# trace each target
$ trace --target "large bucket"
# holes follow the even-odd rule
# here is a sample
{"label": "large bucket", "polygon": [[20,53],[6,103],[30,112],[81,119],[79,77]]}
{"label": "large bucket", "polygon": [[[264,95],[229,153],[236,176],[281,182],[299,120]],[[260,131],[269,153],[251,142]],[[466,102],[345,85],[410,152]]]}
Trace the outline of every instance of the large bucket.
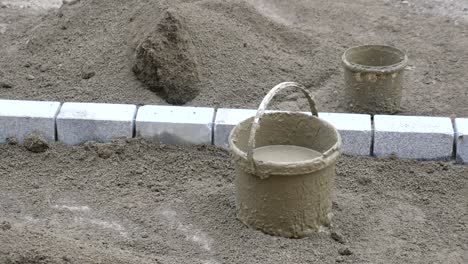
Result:
{"label": "large bucket", "polygon": [[379,45],[367,45],[361,46],[353,47],[345,51],[342,57],[342,63],[345,71],[344,75],[346,91],[345,89],[347,107],[350,111],[373,114],[382,113],[388,113],[392,114],[398,112],[400,108],[402,93],[403,73],[408,61],[406,54],[400,50],[389,46]]}
{"label": "large bucket", "polygon": [[[236,202],[238,219],[248,226],[255,228],[272,235],[299,238],[318,231],[321,227],[330,225],[332,218],[332,200],[334,195],[335,181],[335,163],[341,152],[341,139],[339,134],[333,126],[319,118],[313,99],[302,85],[295,83],[287,82],[275,86],[265,97],[259,107],[256,116],[239,123],[232,131],[229,138],[230,147],[237,172],[236,183]],[[287,88],[294,88],[302,91],[308,100],[312,115],[296,112],[279,112],[265,113],[266,107],[277,92]],[[278,148],[265,156],[263,150],[274,150]],[[296,151],[291,153],[289,147]]]}

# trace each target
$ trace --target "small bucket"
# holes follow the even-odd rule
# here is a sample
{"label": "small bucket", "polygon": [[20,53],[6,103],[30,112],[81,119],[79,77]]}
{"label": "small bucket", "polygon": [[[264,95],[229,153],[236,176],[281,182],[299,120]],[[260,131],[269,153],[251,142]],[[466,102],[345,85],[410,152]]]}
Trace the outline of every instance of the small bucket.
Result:
{"label": "small bucket", "polygon": [[[236,167],[236,196],[237,218],[247,226],[255,228],[272,235],[297,238],[316,232],[323,226],[330,226],[332,218],[332,202],[335,186],[335,163],[341,152],[341,139],[339,133],[332,125],[318,118],[318,114],[312,97],[302,85],[290,82],[286,82],[275,86],[265,97],[261,103],[255,117],[250,118],[238,124],[232,131],[229,138],[230,147]],[[273,112],[265,113],[266,107],[274,96],[280,91],[287,88],[294,88],[300,90],[307,97],[312,115],[298,112]]]}
{"label": "small bucket", "polygon": [[371,114],[384,113],[392,114],[400,111],[400,107],[402,95],[403,72],[408,62],[408,58],[404,52],[393,47],[381,45],[367,45],[361,46],[353,47],[345,51],[342,57],[342,63],[345,71],[344,75],[346,91],[346,98],[347,108],[353,112],[367,113]]}

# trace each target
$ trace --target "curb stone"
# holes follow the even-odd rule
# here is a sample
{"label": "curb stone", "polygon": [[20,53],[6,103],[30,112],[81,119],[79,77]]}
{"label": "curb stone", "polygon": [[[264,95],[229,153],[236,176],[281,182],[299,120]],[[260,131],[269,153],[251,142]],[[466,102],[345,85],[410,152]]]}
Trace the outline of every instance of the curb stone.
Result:
{"label": "curb stone", "polygon": [[[228,148],[228,135],[237,123],[255,115],[256,110],[248,109],[238,109],[174,106],[145,105],[137,109],[137,105],[121,104],[87,103],[64,103],[60,108],[60,102],[17,100],[0,100],[0,143],[5,143],[9,137],[15,137],[19,143],[23,143],[25,136],[33,132],[38,132],[50,141],[56,140],[72,145],[89,141],[108,142],[115,138],[131,138],[137,136],[169,144],[213,144],[222,148]],[[343,138],[343,150],[344,154],[385,157],[395,155],[400,158],[423,160],[450,160],[454,153],[459,163],[468,163],[468,118],[456,118],[453,126],[450,118],[446,117],[375,115],[373,122],[370,115],[349,113],[319,113],[319,117],[336,127]],[[375,150],[371,154],[372,144]]]}
{"label": "curb stone", "polygon": [[468,163],[468,118],[456,118],[454,124],[455,122],[456,136],[456,159],[458,163]]}
{"label": "curb stone", "polygon": [[214,130],[213,143],[214,145],[225,149],[229,148],[228,138],[233,128],[240,122],[253,116],[256,114],[256,110],[248,109],[233,109],[221,108],[217,110],[215,119],[214,124]]}
{"label": "curb stone", "polygon": [[0,100],[0,143],[5,143],[8,138],[15,137],[19,143],[23,143],[26,136],[31,133],[35,132],[41,134],[47,141],[56,141],[55,130],[56,116],[60,108],[60,102],[38,101],[12,100]]}
{"label": "curb stone", "polygon": [[132,138],[133,134],[134,120],[137,108],[136,105],[118,104],[79,103],[64,103],[56,119],[57,127],[57,140],[66,144],[73,145],[84,143],[88,141],[109,142],[115,138]]}
{"label": "curb stone", "polygon": [[195,107],[167,106],[146,105],[139,108],[136,118],[136,135],[146,139],[166,144],[212,144],[212,129],[213,119],[215,112],[215,108]]}
{"label": "curb stone", "polygon": [[454,132],[452,123],[450,118],[445,117],[409,116],[387,115],[374,115],[374,155],[378,157],[387,157],[394,155],[399,158],[408,159],[431,160],[449,160],[452,156],[453,152]]}
{"label": "curb stone", "polygon": [[330,123],[332,125],[337,128],[341,136],[343,145],[343,154],[362,156],[367,156],[371,155],[372,138],[373,136],[371,115],[365,114],[343,113],[319,113],[319,117]]}

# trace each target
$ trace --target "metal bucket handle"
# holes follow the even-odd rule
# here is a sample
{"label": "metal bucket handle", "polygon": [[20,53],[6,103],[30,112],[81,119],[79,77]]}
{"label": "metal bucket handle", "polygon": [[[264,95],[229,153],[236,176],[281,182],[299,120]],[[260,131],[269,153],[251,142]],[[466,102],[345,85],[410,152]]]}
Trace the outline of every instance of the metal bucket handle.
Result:
{"label": "metal bucket handle", "polygon": [[254,172],[256,171],[255,162],[253,158],[253,152],[255,148],[256,142],[256,133],[259,126],[259,122],[270,102],[277,93],[282,90],[288,88],[296,88],[300,90],[304,94],[308,101],[311,113],[318,117],[318,113],[315,102],[312,96],[306,89],[303,85],[295,82],[284,82],[279,84],[272,88],[264,98],[261,103],[258,109],[255,117],[252,123],[248,142],[247,157],[247,161],[250,162]]}

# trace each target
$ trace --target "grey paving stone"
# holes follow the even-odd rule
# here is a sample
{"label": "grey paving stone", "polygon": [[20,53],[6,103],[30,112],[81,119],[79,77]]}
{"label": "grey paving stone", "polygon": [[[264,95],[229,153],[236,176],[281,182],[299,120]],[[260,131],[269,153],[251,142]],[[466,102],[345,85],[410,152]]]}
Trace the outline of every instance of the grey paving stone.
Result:
{"label": "grey paving stone", "polygon": [[71,145],[80,144],[89,141],[108,142],[115,138],[132,138],[134,127],[134,119],[137,109],[136,105],[118,104],[79,103],[64,103],[56,119],[58,140]]}
{"label": "grey paving stone", "polygon": [[456,138],[456,154],[457,162],[462,163],[468,163],[468,118],[456,118],[455,120]]}
{"label": "grey paving stone", "polygon": [[15,137],[19,143],[23,143],[26,136],[31,133],[34,132],[41,134],[47,141],[55,141],[55,119],[60,107],[60,102],[37,101],[15,100],[0,100],[0,143],[5,143],[8,138]]}
{"label": "grey paving stone", "polygon": [[391,115],[376,115],[374,118],[374,127],[375,131],[374,144],[374,155],[379,157],[395,155],[399,158],[427,160],[447,160],[451,158],[453,152],[454,132],[451,119],[447,117],[406,116]]}
{"label": "grey paving stone", "polygon": [[212,144],[212,138],[213,120],[215,112],[215,108],[195,107],[167,106],[147,105],[139,108],[136,120],[136,132],[138,136],[151,140],[167,144]]}

